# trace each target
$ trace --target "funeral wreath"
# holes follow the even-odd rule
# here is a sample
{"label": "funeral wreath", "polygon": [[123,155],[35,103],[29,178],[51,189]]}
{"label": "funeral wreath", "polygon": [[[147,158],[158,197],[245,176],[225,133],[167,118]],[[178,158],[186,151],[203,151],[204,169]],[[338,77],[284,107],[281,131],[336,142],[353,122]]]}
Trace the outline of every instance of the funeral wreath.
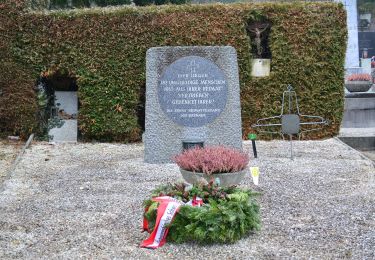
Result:
{"label": "funeral wreath", "polygon": [[[194,241],[202,244],[217,243],[232,243],[249,234],[260,229],[260,224],[259,207],[254,198],[256,194],[248,189],[242,189],[234,186],[228,187],[219,187],[211,182],[208,184],[189,185],[185,183],[179,184],[168,184],[155,189],[152,193],[152,198],[144,201],[145,210],[144,217],[144,229],[151,233],[151,237],[142,243],[143,247],[155,248],[164,244],[166,240],[180,243],[190,241]],[[175,215],[167,217],[173,211]],[[166,219],[170,221],[165,224]]]}
{"label": "funeral wreath", "polygon": [[173,158],[176,163],[180,168],[181,173],[186,182],[193,184],[199,182],[203,177],[207,182],[214,181],[220,186],[229,186],[238,184],[244,176],[249,162],[249,158],[247,154],[233,148],[222,146],[209,146],[205,147],[197,147],[190,149],[184,151]]}

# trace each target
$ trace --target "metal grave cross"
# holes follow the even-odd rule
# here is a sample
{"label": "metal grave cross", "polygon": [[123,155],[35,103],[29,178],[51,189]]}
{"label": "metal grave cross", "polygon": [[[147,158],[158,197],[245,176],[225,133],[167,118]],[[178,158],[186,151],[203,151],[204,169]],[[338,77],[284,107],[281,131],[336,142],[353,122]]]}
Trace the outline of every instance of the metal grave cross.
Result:
{"label": "metal grave cross", "polygon": [[[293,89],[291,85],[288,85],[287,90],[283,92],[282,101],[281,114],[277,116],[270,117],[258,119],[256,123],[251,126],[252,128],[265,127],[277,127],[281,126],[281,130],[277,132],[271,131],[263,131],[259,130],[259,132],[266,133],[276,133],[281,135],[284,141],[284,134],[289,135],[290,143],[291,158],[293,161],[293,152],[292,135],[298,134],[300,140],[302,133],[318,130],[322,127],[311,129],[301,129],[301,126],[314,125],[327,125],[330,123],[321,116],[305,115],[301,114],[299,110],[298,101],[296,93]],[[287,95],[288,101],[288,110],[287,114],[284,114],[284,104],[286,103],[285,99]],[[292,114],[293,100],[292,102],[293,95],[295,100],[296,114]],[[266,123],[266,121],[275,120],[281,120],[281,123]],[[302,118],[315,119],[312,121],[302,122]]]}

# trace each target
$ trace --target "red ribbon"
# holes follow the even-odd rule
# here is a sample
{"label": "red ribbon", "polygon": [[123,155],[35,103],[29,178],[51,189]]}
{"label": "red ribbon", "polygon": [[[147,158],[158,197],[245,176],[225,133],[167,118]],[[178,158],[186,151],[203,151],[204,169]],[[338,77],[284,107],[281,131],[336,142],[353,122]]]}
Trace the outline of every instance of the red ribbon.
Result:
{"label": "red ribbon", "polygon": [[[167,235],[169,230],[165,227],[173,220],[180,207],[183,203],[171,197],[164,196],[162,197],[158,197],[153,199],[153,201],[160,202],[159,206],[157,210],[157,214],[156,223],[154,229],[150,235],[150,237],[141,243],[141,247],[151,248],[154,249],[162,246],[165,244]],[[144,220],[143,228],[148,227],[148,222]]]}
{"label": "red ribbon", "polygon": [[[141,247],[155,249],[164,245],[166,241],[166,237],[169,230],[166,226],[173,221],[174,217],[178,213],[179,209],[182,205],[187,205],[196,206],[200,207],[203,203],[203,200],[200,198],[194,197],[193,200],[187,203],[186,204],[178,200],[168,196],[163,196],[154,198],[152,200],[159,203],[157,210],[157,216],[155,226],[149,238],[148,238],[141,243]],[[150,231],[148,222],[145,217],[143,220],[143,231]],[[149,209],[148,206],[145,210],[145,214]]]}

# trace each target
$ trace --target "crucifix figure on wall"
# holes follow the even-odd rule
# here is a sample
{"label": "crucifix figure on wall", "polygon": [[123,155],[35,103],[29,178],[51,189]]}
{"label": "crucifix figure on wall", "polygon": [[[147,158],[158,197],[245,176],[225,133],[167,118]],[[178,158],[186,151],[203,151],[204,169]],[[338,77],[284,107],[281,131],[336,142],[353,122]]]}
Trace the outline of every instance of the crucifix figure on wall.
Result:
{"label": "crucifix figure on wall", "polygon": [[257,49],[257,54],[260,58],[261,54],[262,56],[263,48],[261,44],[261,35],[269,26],[269,24],[261,24],[254,26],[255,25],[251,26],[251,25],[247,27],[248,31],[254,33],[255,35],[254,41]]}

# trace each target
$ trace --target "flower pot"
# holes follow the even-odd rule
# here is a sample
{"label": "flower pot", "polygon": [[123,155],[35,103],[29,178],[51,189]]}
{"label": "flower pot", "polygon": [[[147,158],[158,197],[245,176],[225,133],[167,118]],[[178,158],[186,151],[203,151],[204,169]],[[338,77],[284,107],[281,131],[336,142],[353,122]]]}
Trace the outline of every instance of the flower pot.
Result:
{"label": "flower pot", "polygon": [[204,174],[206,173],[188,171],[181,168],[180,167],[180,171],[185,181],[191,184],[193,184],[199,182],[201,178],[204,178],[208,183],[212,180],[215,181],[217,177],[219,181],[219,186],[230,186],[239,184],[240,182],[244,177],[248,169],[246,167],[244,170],[237,172],[223,173],[219,173],[210,175]]}
{"label": "flower pot", "polygon": [[372,84],[372,82],[370,81],[346,81],[345,84],[346,89],[350,92],[366,92],[371,88]]}

